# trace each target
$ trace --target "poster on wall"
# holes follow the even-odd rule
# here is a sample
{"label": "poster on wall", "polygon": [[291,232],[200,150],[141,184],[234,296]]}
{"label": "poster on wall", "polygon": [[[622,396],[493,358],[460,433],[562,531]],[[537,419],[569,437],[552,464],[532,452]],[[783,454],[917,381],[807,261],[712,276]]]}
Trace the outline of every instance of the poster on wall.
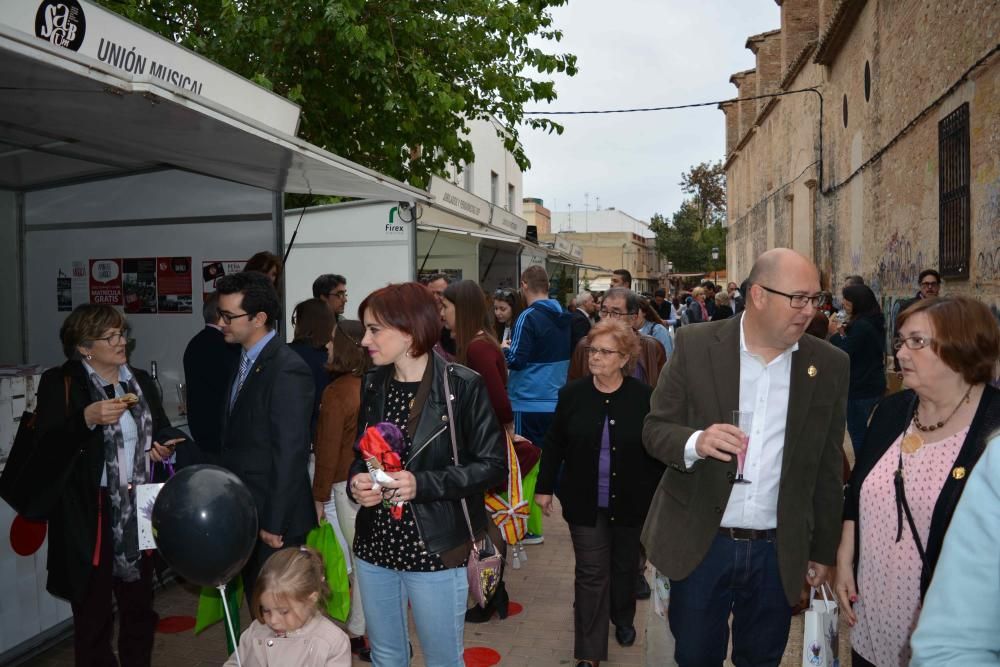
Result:
{"label": "poster on wall", "polygon": [[122,259],[90,259],[89,264],[89,303],[119,306],[123,305],[122,266]]}
{"label": "poster on wall", "polygon": [[127,258],[122,260],[123,287],[124,297],[124,309],[127,314],[157,314],[157,281],[156,258]]}
{"label": "poster on wall", "polygon": [[73,310],[72,289],[72,278],[59,268],[56,283],[57,312],[69,312]]}
{"label": "poster on wall", "polygon": [[203,299],[207,299],[209,295],[215,292],[215,284],[218,279],[226,275],[241,272],[246,263],[246,260],[207,260],[202,262],[203,292]]}
{"label": "poster on wall", "polygon": [[88,268],[87,262],[82,260],[73,260],[72,265],[71,278],[72,308],[89,302],[89,291]]}
{"label": "poster on wall", "polygon": [[159,297],[158,303],[159,313],[192,313],[193,300],[192,257],[161,257],[156,259],[156,280]]}

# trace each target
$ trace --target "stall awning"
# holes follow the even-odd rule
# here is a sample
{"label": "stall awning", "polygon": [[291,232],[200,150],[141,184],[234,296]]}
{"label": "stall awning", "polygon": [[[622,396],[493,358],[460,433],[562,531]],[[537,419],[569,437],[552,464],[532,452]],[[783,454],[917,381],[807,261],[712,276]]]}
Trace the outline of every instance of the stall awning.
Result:
{"label": "stall awning", "polygon": [[459,228],[455,228],[437,224],[432,225],[426,224],[418,224],[418,230],[422,231],[433,232],[439,231],[459,235],[466,235],[477,238],[498,242],[515,246],[522,246],[520,240],[514,237],[496,233],[491,233]]}
{"label": "stall awning", "polygon": [[603,267],[594,265],[586,264],[575,258],[559,251],[553,248],[543,247],[542,249],[548,253],[548,260],[556,263],[568,265],[584,269],[603,271],[608,270]]}
{"label": "stall awning", "polygon": [[279,192],[324,194],[388,200],[429,201],[430,194],[339,157],[295,137],[283,133],[196,94],[157,79],[134,78],[95,59],[50,44],[0,24],[0,189],[26,190],[59,183],[108,177],[157,168],[177,168]]}

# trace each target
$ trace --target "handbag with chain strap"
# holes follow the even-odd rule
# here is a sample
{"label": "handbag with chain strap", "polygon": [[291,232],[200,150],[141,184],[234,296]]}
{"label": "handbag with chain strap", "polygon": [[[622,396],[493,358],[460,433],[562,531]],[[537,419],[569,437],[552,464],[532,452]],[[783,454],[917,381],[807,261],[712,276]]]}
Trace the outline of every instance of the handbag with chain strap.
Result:
{"label": "handbag with chain strap", "polygon": [[[471,523],[466,499],[461,497],[460,502],[472,542],[472,546],[466,567],[470,594],[480,607],[485,607],[496,591],[501,579],[503,564],[503,557],[486,533],[480,541],[476,539]],[[444,373],[445,400],[449,422],[449,431],[455,464],[459,464],[459,460],[452,403],[454,397],[451,392],[448,377],[449,370],[446,366]]]}

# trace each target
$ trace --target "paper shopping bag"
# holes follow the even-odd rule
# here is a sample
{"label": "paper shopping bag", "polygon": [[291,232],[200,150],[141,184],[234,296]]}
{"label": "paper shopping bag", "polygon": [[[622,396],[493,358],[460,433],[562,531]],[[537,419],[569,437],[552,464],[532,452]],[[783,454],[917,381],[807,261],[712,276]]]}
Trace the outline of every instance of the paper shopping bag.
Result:
{"label": "paper shopping bag", "polygon": [[140,550],[153,550],[157,548],[152,531],[151,518],[156,498],[165,483],[156,483],[154,484],[140,484],[135,487],[138,531],[138,546]]}
{"label": "paper shopping bag", "polygon": [[810,608],[804,613],[804,633],[802,667],[839,667],[839,612],[831,590],[828,599],[826,593],[828,589],[825,585],[820,588],[820,600],[815,597],[817,589],[813,588],[810,594]]}

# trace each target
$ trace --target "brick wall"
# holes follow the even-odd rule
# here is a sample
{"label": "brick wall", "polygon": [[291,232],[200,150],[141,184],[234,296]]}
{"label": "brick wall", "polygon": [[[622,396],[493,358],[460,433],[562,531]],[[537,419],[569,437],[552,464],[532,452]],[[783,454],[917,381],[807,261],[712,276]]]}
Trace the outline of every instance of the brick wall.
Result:
{"label": "brick wall", "polygon": [[[744,277],[758,254],[771,246],[790,245],[812,257],[827,274],[826,281],[837,289],[846,275],[860,273],[889,304],[916,291],[916,275],[923,268],[937,266],[939,223],[938,178],[938,121],[967,101],[970,113],[971,274],[967,280],[946,280],[944,293],[976,294],[1000,312],[1000,55],[995,55],[935,106],[927,108],[953,86],[974,63],[996,46],[1000,17],[995,0],[963,0],[949,4],[926,0],[867,0],[827,66],[809,61],[786,86],[786,90],[816,86],[824,96],[822,184],[818,168],[819,108],[815,94],[785,96],[754,121],[760,125],[750,136],[746,110],[741,108],[737,140],[730,135],[736,125],[727,114],[727,183],[729,202],[729,271],[735,281]],[[777,33],[783,67],[816,32],[821,34],[837,0],[782,0],[781,31]],[[766,84],[770,64],[767,39],[748,39],[758,58],[753,77],[744,72],[731,79],[743,96],[751,82]],[[881,158],[858,170],[881,150]],[[810,17],[817,19],[815,33],[810,26]],[[870,84],[866,98],[866,68]],[[746,137],[738,152],[733,149]]]}

